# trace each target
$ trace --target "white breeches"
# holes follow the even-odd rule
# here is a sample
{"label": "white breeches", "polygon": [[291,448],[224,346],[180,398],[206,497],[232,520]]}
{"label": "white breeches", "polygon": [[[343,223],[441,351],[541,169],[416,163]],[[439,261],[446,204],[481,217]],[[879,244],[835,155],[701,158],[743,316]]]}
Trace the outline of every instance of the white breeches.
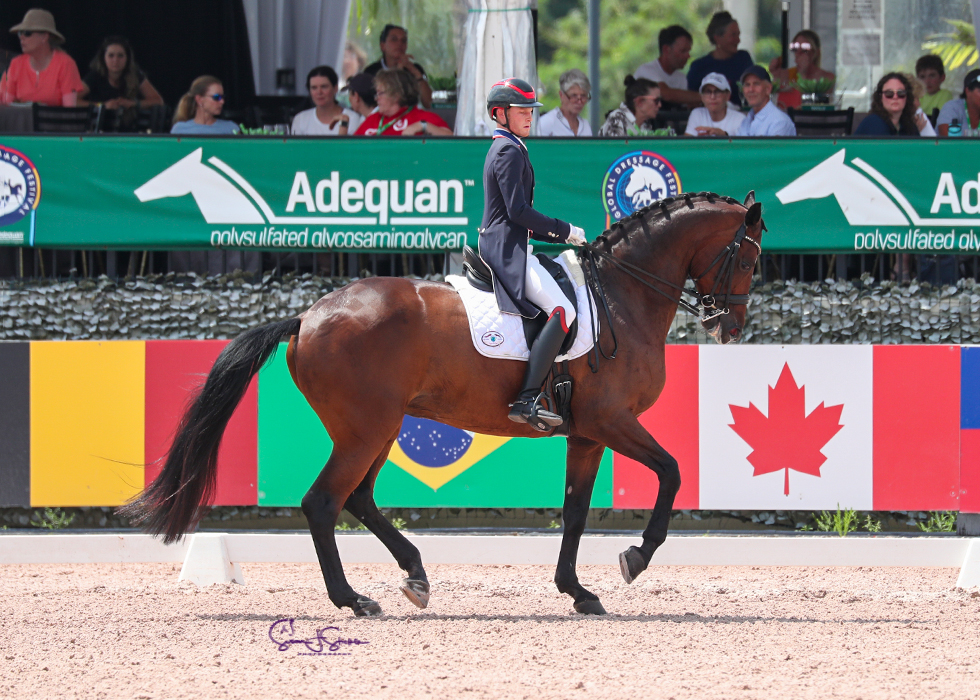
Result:
{"label": "white breeches", "polygon": [[570,327],[576,316],[575,308],[569,301],[553,278],[532,254],[529,245],[525,282],[525,295],[527,299],[542,309],[549,318],[558,306],[563,309],[564,320],[566,329]]}

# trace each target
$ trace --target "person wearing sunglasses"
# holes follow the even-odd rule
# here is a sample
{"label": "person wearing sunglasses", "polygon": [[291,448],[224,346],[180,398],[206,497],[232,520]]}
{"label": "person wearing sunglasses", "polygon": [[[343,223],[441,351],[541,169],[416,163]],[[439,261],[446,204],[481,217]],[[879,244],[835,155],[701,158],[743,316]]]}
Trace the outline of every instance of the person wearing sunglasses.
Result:
{"label": "person wearing sunglasses", "polygon": [[870,113],[865,117],[854,131],[854,135],[893,136],[919,136],[920,132],[915,119],[916,108],[914,102],[913,87],[902,73],[892,72],[882,77],[878,83],[872,97]]}
{"label": "person wearing sunglasses", "polygon": [[56,30],[53,14],[43,9],[31,9],[25,15],[22,22],[11,28],[9,32],[18,34],[22,54],[14,58],[7,69],[0,78],[0,103],[34,102],[50,106],[76,106],[78,94],[84,87],[76,63],[61,47],[65,40],[64,36]]}
{"label": "person wearing sunglasses", "polygon": [[591,98],[591,83],[580,69],[571,69],[561,74],[559,81],[559,92],[560,106],[546,113],[539,119],[537,135],[552,137],[589,137],[593,136],[590,124],[581,114],[585,106]]}
{"label": "person wearing sunglasses", "polygon": [[419,93],[416,80],[406,71],[398,69],[386,69],[378,72],[374,77],[375,95],[378,109],[367,116],[355,133],[360,136],[448,136],[453,134],[452,130],[438,114],[419,108]]}
{"label": "person wearing sunglasses", "polygon": [[223,85],[218,78],[204,74],[193,81],[188,92],[181,97],[173,119],[172,134],[191,135],[226,135],[238,133],[238,127],[234,122],[218,118],[223,109],[225,98]]}
{"label": "person wearing sunglasses", "polygon": [[961,136],[968,137],[975,137],[980,136],[980,69],[974,69],[967,73],[964,80],[964,89],[959,99],[954,99],[945,103],[940,111],[937,121],[937,130],[940,136],[949,136],[949,127],[955,119],[961,128]]}
{"label": "person wearing sunglasses", "polygon": [[636,78],[629,75],[624,79],[625,91],[624,101],[617,108],[608,113],[598,135],[604,137],[625,137],[652,127],[651,123],[658,115],[662,101],[658,84],[644,78]]}
{"label": "person wearing sunglasses", "polygon": [[702,137],[709,136],[727,136],[736,134],[745,117],[730,101],[731,87],[724,75],[717,73],[710,73],[702,80],[701,93],[704,106],[693,110],[690,114],[685,132],[686,135]]}
{"label": "person wearing sunglasses", "polygon": [[773,78],[780,82],[780,89],[777,95],[779,105],[784,108],[799,108],[802,103],[802,95],[797,83],[798,79],[814,80],[825,79],[831,81],[831,86],[828,92],[832,92],[836,76],[820,67],[821,52],[819,35],[810,30],[801,30],[789,45],[789,51],[793,53],[795,66],[788,68],[782,67],[782,58],[778,56],[771,61],[769,69]]}
{"label": "person wearing sunglasses", "polygon": [[768,72],[761,66],[753,64],[741,75],[742,93],[750,109],[746,117],[740,125],[736,135],[741,136],[796,136],[796,129],[792,120],[771,101],[771,97],[773,86]]}

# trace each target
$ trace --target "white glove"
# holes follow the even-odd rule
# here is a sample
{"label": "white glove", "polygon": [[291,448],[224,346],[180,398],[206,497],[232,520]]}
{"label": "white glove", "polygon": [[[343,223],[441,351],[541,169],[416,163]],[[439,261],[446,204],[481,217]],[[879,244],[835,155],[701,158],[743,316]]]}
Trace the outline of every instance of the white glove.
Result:
{"label": "white glove", "polygon": [[570,232],[566,242],[574,246],[579,246],[583,245],[587,242],[585,236],[583,229],[574,225],[570,225]]}

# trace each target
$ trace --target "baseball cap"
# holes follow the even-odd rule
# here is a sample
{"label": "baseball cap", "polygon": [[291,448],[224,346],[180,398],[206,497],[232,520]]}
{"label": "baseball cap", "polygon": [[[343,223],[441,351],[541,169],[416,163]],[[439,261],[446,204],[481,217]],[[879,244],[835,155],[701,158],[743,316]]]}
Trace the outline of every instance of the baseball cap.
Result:
{"label": "baseball cap", "polygon": [[722,73],[712,72],[706,75],[702,81],[699,90],[703,90],[706,85],[711,85],[722,91],[731,91],[730,83]]}
{"label": "baseball cap", "polygon": [[746,76],[753,75],[761,80],[771,83],[772,81],[768,71],[763,67],[754,63],[744,71],[740,78],[740,82],[744,83]]}
{"label": "baseball cap", "polygon": [[356,93],[362,96],[366,95],[373,96],[375,92],[374,83],[373,84],[374,77],[366,73],[360,73],[349,78],[343,90]]}

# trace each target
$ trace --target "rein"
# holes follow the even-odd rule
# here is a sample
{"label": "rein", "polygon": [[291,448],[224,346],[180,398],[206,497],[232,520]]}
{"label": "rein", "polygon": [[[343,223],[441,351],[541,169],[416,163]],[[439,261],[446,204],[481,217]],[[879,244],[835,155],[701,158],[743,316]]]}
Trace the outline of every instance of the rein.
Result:
{"label": "rein", "polygon": [[[721,267],[710,292],[702,295],[698,290],[675,284],[628,262],[623,261],[597,248],[594,243],[585,243],[580,249],[590,290],[601,303],[613,341],[613,350],[608,356],[601,345],[596,318],[591,318],[594,346],[588,358],[590,368],[593,373],[598,373],[598,353],[608,360],[616,359],[618,345],[608,303],[602,286],[598,265],[598,259],[606,259],[620,270],[700,319],[702,323],[721,315],[730,313],[730,305],[746,305],[751,295],[745,294],[732,294],[733,278],[736,261],[742,242],[747,241],[755,246],[762,255],[761,245],[746,233],[746,226],[744,221],[735,234],[734,240],[720,252],[700,275],[689,277],[695,284],[721,262]],[[657,286],[653,282],[669,287],[681,293],[676,297]],[[693,304],[682,297],[686,294],[694,298]],[[722,294],[718,293],[723,289],[727,290]]]}

